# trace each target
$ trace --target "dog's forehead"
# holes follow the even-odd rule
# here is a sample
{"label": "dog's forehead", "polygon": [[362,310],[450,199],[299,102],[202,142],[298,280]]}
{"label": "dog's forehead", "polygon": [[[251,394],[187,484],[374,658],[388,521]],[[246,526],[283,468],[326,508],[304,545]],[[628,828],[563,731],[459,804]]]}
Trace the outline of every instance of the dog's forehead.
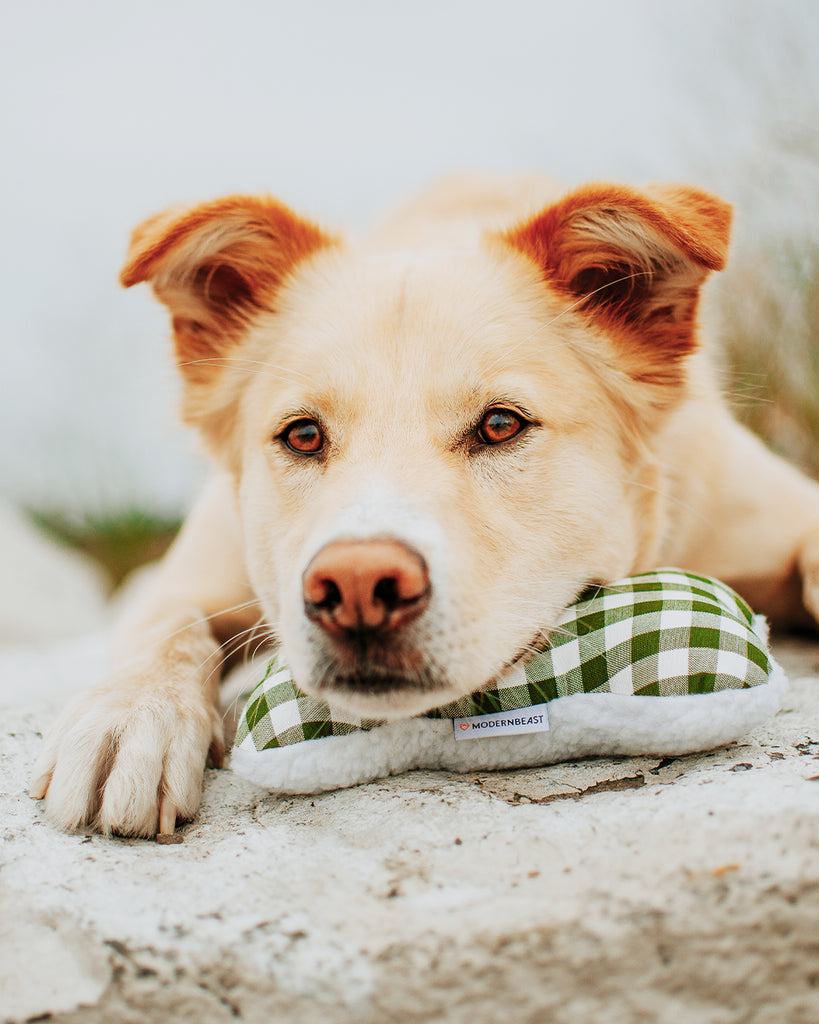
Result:
{"label": "dog's forehead", "polygon": [[422,380],[429,389],[438,383],[445,391],[457,381],[469,388],[474,380],[489,381],[500,373],[530,372],[534,362],[561,359],[561,300],[551,294],[534,273],[528,277],[513,258],[507,261],[479,250],[441,252],[390,252],[330,255],[294,279],[277,320],[277,361],[306,376],[316,386],[327,380],[342,389],[346,380],[359,392],[363,380],[396,386]]}

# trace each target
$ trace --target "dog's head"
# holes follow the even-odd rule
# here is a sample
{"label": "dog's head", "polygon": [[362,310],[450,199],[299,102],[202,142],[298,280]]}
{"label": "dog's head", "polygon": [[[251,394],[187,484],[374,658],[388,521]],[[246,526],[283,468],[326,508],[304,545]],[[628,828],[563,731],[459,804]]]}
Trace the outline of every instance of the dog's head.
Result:
{"label": "dog's head", "polygon": [[480,688],[521,655],[543,645],[562,611],[589,582],[604,582],[651,563],[663,525],[662,481],[654,444],[668,414],[687,394],[689,357],[695,349],[699,285],[724,262],[731,212],[721,201],[688,187],[638,191],[614,186],[589,186],[467,250],[376,251],[347,245],[268,198],[235,197],[161,215],[136,230],[122,280],[127,286],[147,279],[171,311],[187,416],[236,479],[250,578],[302,688],[372,718],[413,715]]}

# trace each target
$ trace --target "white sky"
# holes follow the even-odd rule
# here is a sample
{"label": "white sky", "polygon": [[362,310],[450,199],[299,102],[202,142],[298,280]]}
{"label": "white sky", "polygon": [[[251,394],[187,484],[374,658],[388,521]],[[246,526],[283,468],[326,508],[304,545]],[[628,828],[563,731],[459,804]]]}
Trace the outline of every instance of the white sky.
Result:
{"label": "white sky", "polygon": [[174,426],[174,384],[163,316],[144,292],[120,293],[115,281],[130,228],[144,216],[174,201],[208,198],[229,191],[266,190],[333,226],[361,223],[401,194],[450,169],[542,170],[571,184],[588,178],[693,180],[711,186],[776,220],[794,218],[794,190],[817,171],[790,160],[784,189],[779,166],[758,156],[815,121],[819,73],[819,5],[809,0],[584,0],[419,0],[387,3],[374,0],[238,0],[230,5],[212,0],[83,0],[6,4],[0,24],[0,223],[3,229],[0,340],[4,370],[0,378],[0,477],[8,497],[40,506],[110,508],[136,503],[172,510],[186,499],[197,473],[190,439]]}

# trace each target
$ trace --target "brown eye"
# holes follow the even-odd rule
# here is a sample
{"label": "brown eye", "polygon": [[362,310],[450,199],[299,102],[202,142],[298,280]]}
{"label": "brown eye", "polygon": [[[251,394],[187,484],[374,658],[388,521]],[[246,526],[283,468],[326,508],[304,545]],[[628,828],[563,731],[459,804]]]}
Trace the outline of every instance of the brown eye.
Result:
{"label": "brown eye", "polygon": [[315,420],[303,419],[290,424],[281,435],[281,439],[290,450],[296,453],[306,455],[312,455],[321,451],[324,444],[324,435],[319,425]]}
{"label": "brown eye", "polygon": [[495,408],[490,410],[486,413],[479,426],[478,435],[482,442],[489,445],[498,445],[510,440],[520,433],[526,423],[521,416],[508,410]]}

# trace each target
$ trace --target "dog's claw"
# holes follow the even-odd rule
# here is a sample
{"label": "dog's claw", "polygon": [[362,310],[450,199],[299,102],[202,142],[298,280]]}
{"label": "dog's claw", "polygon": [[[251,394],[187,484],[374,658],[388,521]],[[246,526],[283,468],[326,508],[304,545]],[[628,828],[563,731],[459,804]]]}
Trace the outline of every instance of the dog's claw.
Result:
{"label": "dog's claw", "polygon": [[207,765],[214,768],[220,768],[224,767],[226,749],[224,743],[220,737],[215,737],[212,741],[208,752]]}
{"label": "dog's claw", "polygon": [[163,797],[160,804],[159,815],[159,826],[158,830],[159,834],[167,835],[171,834],[175,831],[177,816],[177,807],[167,797]]}
{"label": "dog's claw", "polygon": [[29,797],[34,800],[40,800],[44,799],[47,793],[51,779],[51,772],[39,776],[31,785],[28,791]]}

